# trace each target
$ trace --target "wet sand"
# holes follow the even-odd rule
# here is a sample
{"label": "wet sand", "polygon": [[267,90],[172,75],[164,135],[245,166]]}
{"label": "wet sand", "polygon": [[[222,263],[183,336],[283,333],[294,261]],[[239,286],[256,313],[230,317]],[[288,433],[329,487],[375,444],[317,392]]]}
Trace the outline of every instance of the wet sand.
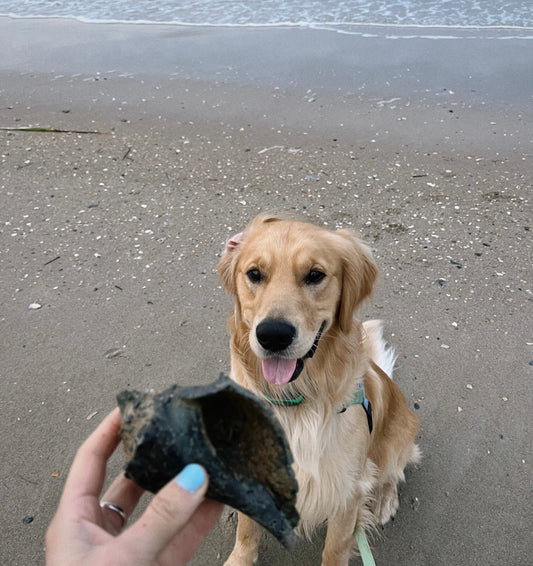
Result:
{"label": "wet sand", "polygon": [[[533,84],[530,39],[389,39],[301,29],[233,29],[81,24],[67,21],[0,20],[0,127],[38,127],[72,132],[0,131],[1,210],[0,289],[2,346],[2,452],[0,493],[3,503],[1,564],[44,564],[44,537],[77,446],[115,404],[114,394],[126,387],[161,389],[174,382],[189,384],[211,381],[230,368],[225,325],[232,305],[217,282],[216,265],[225,240],[261,211],[276,210],[306,215],[331,227],[353,227],[371,245],[381,272],[380,285],[360,316],[383,319],[399,354],[395,377],[421,421],[420,444],[425,455],[421,465],[408,471],[397,517],[374,542],[376,564],[500,564],[527,565],[530,559],[531,411],[531,180]],[[258,565],[319,565],[323,531],[310,543],[302,541],[291,554],[266,537]],[[194,559],[193,565],[223,564],[234,541],[234,521],[227,513]],[[121,468],[120,453],[110,465],[110,477]]]}

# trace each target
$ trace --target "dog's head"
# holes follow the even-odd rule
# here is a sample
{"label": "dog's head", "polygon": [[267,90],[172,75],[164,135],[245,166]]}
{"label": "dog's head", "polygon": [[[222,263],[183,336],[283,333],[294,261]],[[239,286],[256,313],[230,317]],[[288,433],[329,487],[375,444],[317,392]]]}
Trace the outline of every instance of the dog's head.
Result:
{"label": "dog's head", "polygon": [[261,361],[265,379],[272,384],[283,385],[295,379],[303,367],[303,360],[313,355],[321,335],[333,327],[346,334],[350,333],[355,309],[371,293],[377,274],[377,269],[366,246],[347,230],[331,231],[306,222],[293,221],[271,216],[258,216],[245,231],[228,240],[218,270],[226,290],[235,297],[235,317],[248,328],[250,348]]}

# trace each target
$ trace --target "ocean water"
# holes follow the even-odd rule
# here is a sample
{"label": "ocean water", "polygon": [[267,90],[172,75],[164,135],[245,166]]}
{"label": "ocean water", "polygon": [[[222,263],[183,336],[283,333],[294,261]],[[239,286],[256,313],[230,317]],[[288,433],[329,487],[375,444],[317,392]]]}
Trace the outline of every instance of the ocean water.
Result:
{"label": "ocean water", "polygon": [[125,22],[223,26],[302,26],[328,28],[349,34],[353,26],[437,27],[462,29],[467,28],[506,28],[516,30],[533,30],[533,0],[389,0],[385,1],[361,0],[187,0],[92,0],[0,0],[0,14],[15,17],[63,17],[92,22]]}

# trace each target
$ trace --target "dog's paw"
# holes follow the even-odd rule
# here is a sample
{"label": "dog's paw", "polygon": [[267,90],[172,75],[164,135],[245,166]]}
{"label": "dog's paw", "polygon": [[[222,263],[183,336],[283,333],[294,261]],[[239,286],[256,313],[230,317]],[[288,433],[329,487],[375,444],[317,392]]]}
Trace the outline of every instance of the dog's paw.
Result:
{"label": "dog's paw", "polygon": [[253,566],[256,562],[256,560],[251,561],[241,561],[238,559],[234,559],[231,555],[228,559],[224,564],[224,566]]}
{"label": "dog's paw", "polygon": [[390,483],[381,487],[375,498],[374,502],[372,506],[372,511],[379,523],[384,524],[388,522],[395,515],[399,505],[399,499],[396,485]]}
{"label": "dog's paw", "polygon": [[226,566],[253,566],[256,562],[258,557],[257,554],[253,555],[249,554],[245,555],[241,552],[234,550],[223,565]]}

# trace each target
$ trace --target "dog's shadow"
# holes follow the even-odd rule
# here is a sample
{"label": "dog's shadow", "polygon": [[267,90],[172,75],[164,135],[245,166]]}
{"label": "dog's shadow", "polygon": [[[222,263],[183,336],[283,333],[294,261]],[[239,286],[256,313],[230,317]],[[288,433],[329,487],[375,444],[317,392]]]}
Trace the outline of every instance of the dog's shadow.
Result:
{"label": "dog's shadow", "polygon": [[325,525],[316,529],[312,536],[311,541],[302,537],[298,538],[294,546],[290,550],[286,549],[271,535],[265,532],[261,540],[259,550],[259,557],[255,566],[271,566],[275,565],[294,566],[308,566],[320,564],[327,529]]}
{"label": "dog's shadow", "polygon": [[[296,544],[290,549],[286,549],[271,535],[265,531],[261,539],[259,547],[259,557],[255,566],[271,566],[275,565],[292,566],[310,566],[320,563],[323,548],[327,529],[325,525],[316,529],[310,541],[304,538],[298,538]],[[219,547],[220,563],[222,566],[231,552],[234,543],[237,524],[237,514],[227,507],[215,529],[213,539],[219,541]],[[353,566],[359,566],[356,558],[353,562]],[[198,561],[198,565],[207,563]],[[221,549],[220,541],[224,541]]]}

